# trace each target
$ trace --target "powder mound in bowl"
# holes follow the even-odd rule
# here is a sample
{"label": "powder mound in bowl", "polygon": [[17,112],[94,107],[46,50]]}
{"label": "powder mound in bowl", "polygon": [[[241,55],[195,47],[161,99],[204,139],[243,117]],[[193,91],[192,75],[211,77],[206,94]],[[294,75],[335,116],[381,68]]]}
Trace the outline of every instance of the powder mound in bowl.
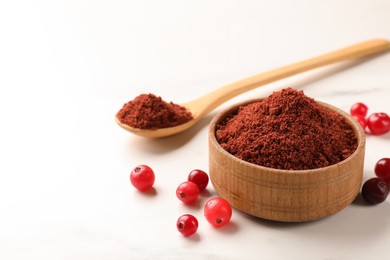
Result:
{"label": "powder mound in bowl", "polygon": [[216,128],[216,137],[222,148],[236,157],[251,163],[271,168],[289,170],[303,170],[320,168],[335,164],[349,157],[357,149],[357,138],[352,128],[343,116],[319,103],[313,99],[304,95],[303,91],[298,91],[291,88],[287,88],[276,92],[261,101],[242,106],[238,110],[219,123]]}
{"label": "powder mound in bowl", "polygon": [[160,97],[153,94],[141,94],[133,100],[126,103],[123,106],[116,115],[120,122],[135,128],[152,130],[157,129],[177,126],[187,122],[193,118],[191,112],[186,109],[186,108],[171,102],[169,103],[165,101]]}

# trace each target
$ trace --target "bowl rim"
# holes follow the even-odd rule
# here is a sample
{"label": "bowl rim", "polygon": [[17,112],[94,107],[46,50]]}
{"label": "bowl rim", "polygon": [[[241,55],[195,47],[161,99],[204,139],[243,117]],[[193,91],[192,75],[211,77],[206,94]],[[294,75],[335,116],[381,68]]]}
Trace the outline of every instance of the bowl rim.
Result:
{"label": "bowl rim", "polygon": [[299,175],[305,176],[309,174],[311,175],[316,172],[321,173],[331,169],[335,167],[340,167],[346,164],[360,152],[365,146],[366,138],[365,133],[363,129],[359,123],[350,115],[344,111],[337,107],[321,101],[316,101],[316,102],[337,113],[344,117],[352,128],[357,138],[357,147],[351,155],[345,159],[337,163],[323,167],[319,168],[300,170],[292,170],[280,169],[263,166],[245,161],[233,155],[224,149],[217,140],[215,135],[216,129],[217,124],[222,120],[235,111],[236,111],[242,106],[248,105],[252,103],[258,102],[263,100],[265,98],[257,98],[240,102],[232,105],[224,109],[216,114],[210,123],[209,130],[209,139],[212,144],[225,156],[242,164],[248,167],[251,167],[264,172],[266,171],[271,173],[276,172],[280,174]]}

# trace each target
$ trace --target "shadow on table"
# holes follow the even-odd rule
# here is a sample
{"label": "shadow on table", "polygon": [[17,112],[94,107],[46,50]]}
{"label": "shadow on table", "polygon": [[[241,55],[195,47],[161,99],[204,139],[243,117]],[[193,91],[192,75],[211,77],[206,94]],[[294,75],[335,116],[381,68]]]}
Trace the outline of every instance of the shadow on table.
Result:
{"label": "shadow on table", "polygon": [[348,248],[353,248],[362,243],[367,243],[370,241],[374,241],[381,237],[386,236],[390,231],[390,205],[387,200],[381,204],[371,205],[364,201],[360,194],[351,205],[337,213],[319,220],[299,223],[289,223],[272,221],[254,217],[240,212],[244,218],[259,224],[259,227],[275,230],[279,234],[281,233],[288,237],[292,236],[295,239],[302,239],[311,243],[323,243],[329,245],[334,245],[339,243]]}
{"label": "shadow on table", "polygon": [[160,138],[148,138],[136,136],[131,136],[131,146],[136,145],[137,149],[141,149],[150,153],[162,154],[178,149],[184,145],[192,139],[202,130],[209,125],[212,119],[216,114],[216,112],[212,112],[204,117],[193,126],[185,131],[181,133],[172,136]]}

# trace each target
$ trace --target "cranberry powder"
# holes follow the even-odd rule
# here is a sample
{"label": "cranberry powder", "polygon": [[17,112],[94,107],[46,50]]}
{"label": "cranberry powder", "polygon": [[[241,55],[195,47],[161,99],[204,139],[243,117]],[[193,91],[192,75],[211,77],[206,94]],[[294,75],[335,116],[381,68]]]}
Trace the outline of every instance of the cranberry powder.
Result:
{"label": "cranberry powder", "polygon": [[216,137],[221,146],[228,152],[237,157],[248,162],[267,167],[288,170],[304,170],[325,167],[339,162],[350,156],[357,149],[357,138],[352,128],[342,116],[303,94],[303,91],[298,91],[291,88],[286,88],[271,95],[261,101],[242,106],[236,111],[218,124],[216,130]]}
{"label": "cranberry powder", "polygon": [[120,122],[135,128],[144,129],[156,129],[176,126],[187,122],[193,118],[191,112],[186,109],[186,108],[171,102],[169,103],[165,101],[160,97],[150,94],[141,94],[133,100],[126,103],[123,106],[116,115]]}

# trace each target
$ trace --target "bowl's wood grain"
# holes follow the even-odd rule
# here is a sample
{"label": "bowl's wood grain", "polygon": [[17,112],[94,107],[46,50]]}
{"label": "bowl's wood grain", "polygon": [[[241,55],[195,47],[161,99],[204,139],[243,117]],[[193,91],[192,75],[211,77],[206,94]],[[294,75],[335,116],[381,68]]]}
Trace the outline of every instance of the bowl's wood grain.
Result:
{"label": "bowl's wood grain", "polygon": [[216,125],[240,106],[253,102],[254,100],[236,105],[218,114],[210,124],[209,137],[209,170],[211,180],[216,191],[236,208],[251,215],[271,220],[290,222],[301,222],[319,219],[334,214],[349,205],[355,198],[359,192],[362,182],[365,145],[365,134],[361,127],[351,116],[339,109],[323,103],[322,104],[344,116],[353,128],[358,139],[358,148],[350,157],[339,163],[327,167],[310,170],[292,171],[274,169],[260,166],[246,162],[230,154],[221,147],[217,141],[215,135]]}

